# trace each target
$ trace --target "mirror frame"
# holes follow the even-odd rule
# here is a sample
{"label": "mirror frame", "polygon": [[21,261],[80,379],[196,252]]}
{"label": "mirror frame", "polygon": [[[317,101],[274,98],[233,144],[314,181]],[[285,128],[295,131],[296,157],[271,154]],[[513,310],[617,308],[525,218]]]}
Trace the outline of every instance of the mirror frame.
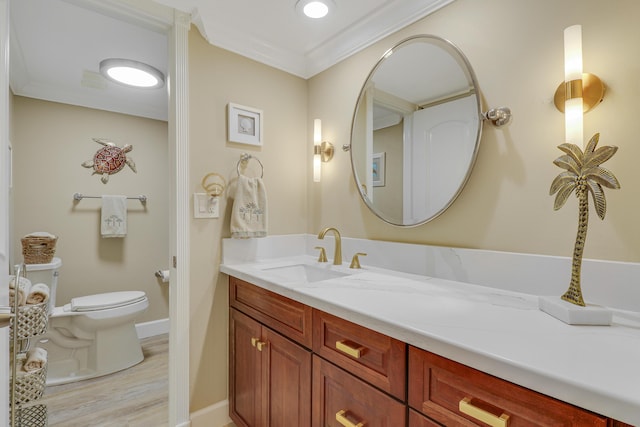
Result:
{"label": "mirror frame", "polygon": [[[420,34],[405,38],[386,51],[377,62],[367,76],[359,93],[352,118],[350,142],[349,147],[353,179],[362,200],[372,213],[387,224],[402,227],[416,227],[429,222],[440,216],[451,206],[461,193],[469,179],[476,161],[479,150],[483,127],[484,118],[482,113],[480,92],[478,82],[474,71],[466,56],[458,47],[448,40],[435,35],[425,34]],[[450,55],[457,55],[456,60],[462,66],[466,67],[465,73],[470,81],[476,100],[476,107],[478,114],[478,123],[474,148],[466,173],[457,189],[448,202],[436,212],[422,220],[410,224],[398,223],[386,218],[383,213],[375,206],[363,191],[357,172],[353,153],[354,131],[359,109],[365,93],[375,73],[394,52],[406,45],[414,43],[421,40],[429,41],[446,46]]]}

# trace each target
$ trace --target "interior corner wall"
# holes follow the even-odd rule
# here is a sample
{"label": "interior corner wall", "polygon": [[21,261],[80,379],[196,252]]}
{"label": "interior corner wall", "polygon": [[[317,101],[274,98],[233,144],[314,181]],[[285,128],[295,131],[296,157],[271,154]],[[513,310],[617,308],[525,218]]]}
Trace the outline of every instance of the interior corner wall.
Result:
{"label": "interior corner wall", "polygon": [[419,34],[433,34],[449,40],[460,48],[467,57],[476,73],[485,110],[490,107],[507,106],[513,111],[512,123],[501,129],[485,123],[477,161],[468,183],[457,200],[439,218],[418,227],[404,228],[388,225],[372,214],[360,199],[352,177],[349,154],[338,150],[333,161],[324,165],[322,184],[310,188],[312,206],[308,232],[315,233],[320,226],[336,226],[344,236],[350,237],[564,256],[571,256],[576,235],[578,214],[577,200],[572,197],[560,211],[554,211],[549,189],[551,182],[562,170],[552,162],[563,153],[556,148],[564,140],[564,116],[553,105],[554,92],[563,79],[563,29],[574,24],[582,24],[584,69],[601,77],[607,86],[604,102],[585,115],[585,139],[600,132],[600,145],[619,146],[618,153],[604,165],[616,175],[623,187],[619,190],[606,189],[607,215],[602,222],[592,210],[584,256],[588,258],[640,262],[640,229],[637,225],[637,214],[640,202],[640,171],[638,167],[640,122],[637,118],[637,100],[640,90],[637,80],[640,58],[635,52],[632,41],[640,39],[640,27],[636,22],[640,12],[640,3],[633,0],[615,0],[615,6],[596,0],[493,0],[487,1],[457,0],[442,9],[315,76],[309,82],[309,118],[323,118],[323,131],[339,146],[350,141],[351,121],[359,92],[369,72],[385,51],[406,37]]}
{"label": "interior corner wall", "polygon": [[[56,305],[68,303],[73,297],[108,292],[135,290],[144,291],[149,299],[149,308],[135,321],[146,322],[168,318],[168,284],[160,282],[154,275],[155,271],[168,268],[169,257],[168,130],[165,122],[18,96],[12,97],[13,193],[13,233],[12,252],[15,263],[22,260],[21,237],[31,232],[46,231],[58,236],[55,256],[62,259],[56,298]],[[100,236],[101,199],[84,199],[75,203],[73,197],[76,192],[93,196],[108,194],[135,196],[143,194],[149,198],[144,206],[137,200],[127,200],[127,237],[105,239]],[[128,155],[136,162],[137,174],[127,166],[103,184],[98,175],[92,175],[93,170],[82,167],[81,163],[92,158],[101,145],[92,141],[93,136],[109,139],[118,145],[131,144],[133,149]]]}
{"label": "interior corner wall", "polygon": [[[230,237],[230,215],[238,177],[237,166],[242,152],[257,157],[264,167],[264,180],[268,202],[268,234],[287,234],[304,233],[307,228],[307,180],[309,176],[310,140],[307,134],[307,82],[300,78],[211,45],[192,26],[189,36],[189,96],[190,170],[191,192],[203,194],[202,180],[209,173],[221,174],[226,184],[226,189],[220,200],[220,218],[192,219],[190,227],[190,414],[208,414],[207,409],[227,399],[228,283],[226,276],[219,274],[221,239]],[[231,103],[263,110],[264,142],[262,146],[248,145],[227,141],[227,105]],[[246,173],[249,177],[261,173],[257,160],[249,160]],[[200,425],[214,425],[205,420],[199,420]],[[220,178],[211,178],[220,183]]]}

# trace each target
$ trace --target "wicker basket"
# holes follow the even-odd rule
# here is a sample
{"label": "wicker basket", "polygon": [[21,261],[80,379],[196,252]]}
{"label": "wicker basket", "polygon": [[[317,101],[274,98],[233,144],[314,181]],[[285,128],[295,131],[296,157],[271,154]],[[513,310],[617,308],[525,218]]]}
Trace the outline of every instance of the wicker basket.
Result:
{"label": "wicker basket", "polygon": [[32,405],[25,407],[18,407],[16,411],[16,420],[15,427],[48,427],[48,421],[47,406],[43,404],[38,404],[36,405]]}
{"label": "wicker basket", "polygon": [[[46,333],[48,325],[49,301],[37,304],[30,304],[18,307],[17,322],[17,339],[24,339],[39,335]],[[10,335],[13,339],[14,327],[14,320],[12,317],[11,322]]]}
{"label": "wicker basket", "polygon": [[37,264],[50,263],[54,257],[57,238],[56,236],[51,237],[43,236],[28,236],[21,238],[22,246],[22,251],[25,264]]}
{"label": "wicker basket", "polygon": [[[17,374],[14,400],[16,406],[24,404],[42,397],[46,385],[47,369],[47,363],[42,368],[32,372]],[[10,381],[10,388],[13,384],[13,377]],[[26,355],[20,355],[24,358]]]}

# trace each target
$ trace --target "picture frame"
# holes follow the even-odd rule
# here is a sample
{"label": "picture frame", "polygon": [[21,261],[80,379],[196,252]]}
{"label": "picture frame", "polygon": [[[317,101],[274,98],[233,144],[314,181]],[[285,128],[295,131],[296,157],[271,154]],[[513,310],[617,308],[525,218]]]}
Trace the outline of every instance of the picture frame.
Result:
{"label": "picture frame", "polygon": [[386,152],[381,152],[379,153],[374,153],[372,157],[372,167],[373,187],[381,187],[385,186]]}
{"label": "picture frame", "polygon": [[263,146],[263,111],[255,108],[240,105],[233,103],[228,103],[228,141],[233,142],[258,146]]}

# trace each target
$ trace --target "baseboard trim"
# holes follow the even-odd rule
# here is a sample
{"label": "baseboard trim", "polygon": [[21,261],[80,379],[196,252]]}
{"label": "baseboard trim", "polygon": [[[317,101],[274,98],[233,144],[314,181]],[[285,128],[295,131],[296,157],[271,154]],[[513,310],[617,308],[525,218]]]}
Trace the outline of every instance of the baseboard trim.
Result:
{"label": "baseboard trim", "polygon": [[215,404],[191,413],[190,415],[191,423],[191,427],[224,427],[230,425],[232,422],[228,415],[229,411],[229,404],[228,400],[224,400]]}
{"label": "baseboard trim", "polygon": [[170,325],[169,318],[162,319],[136,324],[136,331],[139,339],[141,339],[163,334],[169,333]]}

